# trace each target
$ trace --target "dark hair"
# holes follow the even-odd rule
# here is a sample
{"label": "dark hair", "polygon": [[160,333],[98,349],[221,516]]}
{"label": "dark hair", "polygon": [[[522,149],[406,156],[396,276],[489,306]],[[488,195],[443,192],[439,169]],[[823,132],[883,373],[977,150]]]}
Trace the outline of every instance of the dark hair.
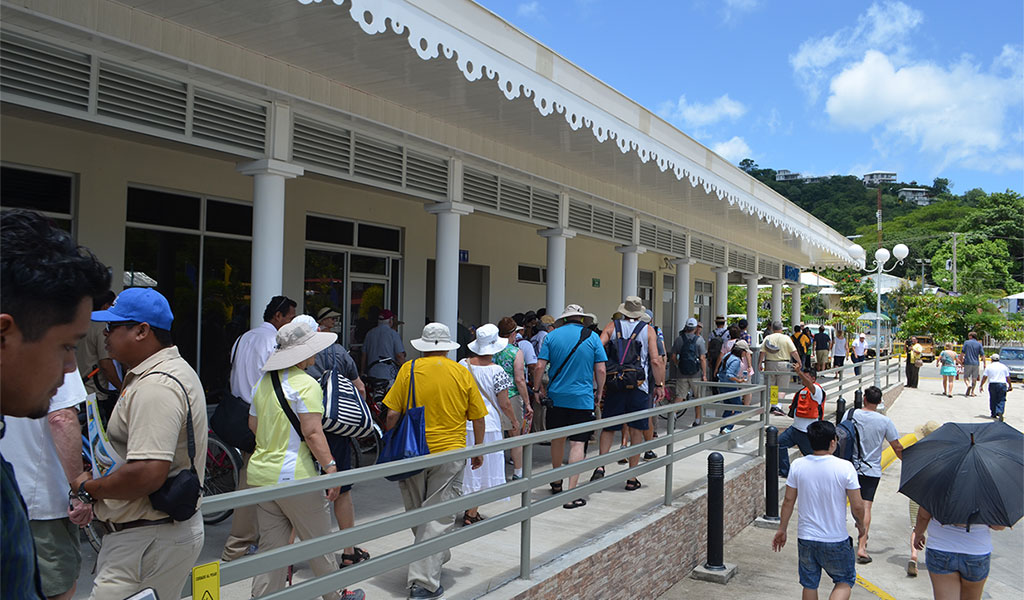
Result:
{"label": "dark hair", "polygon": [[746,352],[740,348],[737,348],[735,344],[730,350],[730,353],[735,356],[742,358],[743,353]]}
{"label": "dark hair", "polygon": [[273,318],[275,314],[280,313],[285,316],[292,308],[297,307],[297,303],[286,296],[274,296],[267,305],[263,314],[263,318],[265,322],[270,322]]}
{"label": "dark hair", "polygon": [[11,315],[27,342],[41,339],[51,327],[72,322],[83,298],[93,298],[110,289],[111,278],[110,271],[87,249],[76,244],[69,234],[52,226],[46,218],[34,212],[22,210],[11,210],[0,213],[0,311]]}
{"label": "dark hair", "polygon": [[113,303],[116,298],[116,295],[111,289],[93,297],[93,311],[100,311],[106,306]]}
{"label": "dark hair", "polygon": [[512,319],[513,319],[517,326],[525,326],[525,314],[520,312],[519,312],[512,315]]}
{"label": "dark hair", "polygon": [[878,405],[882,400],[882,390],[876,386],[870,386],[864,390],[864,394],[863,396],[864,402]]}
{"label": "dark hair", "polygon": [[740,319],[737,323],[738,327],[741,329],[747,329],[748,325],[748,320],[746,319]]}
{"label": "dark hair", "polygon": [[797,332],[801,331],[802,328],[801,327],[798,323],[797,325],[794,325],[793,328],[794,333]]}
{"label": "dark hair", "polygon": [[824,325],[820,325],[819,328],[819,333],[822,333],[826,330],[825,329]]}
{"label": "dark hair", "polygon": [[809,440],[812,451],[817,451],[828,450],[832,441],[836,439],[836,430],[834,425],[830,421],[824,420],[811,422],[807,429],[807,436]]}
{"label": "dark hair", "polygon": [[537,317],[540,318],[546,315],[547,314],[546,310],[547,309],[543,307],[537,309],[536,312]]}
{"label": "dark hair", "polygon": [[812,379],[816,379],[817,373],[816,369],[813,367],[802,368],[802,372],[809,375]]}
{"label": "dark hair", "polygon": [[968,334],[968,338],[971,339],[976,339],[977,335],[976,332],[972,331],[971,330]]}
{"label": "dark hair", "polygon": [[728,327],[728,331],[730,338],[735,340],[740,339],[741,335],[741,329],[735,325]]}
{"label": "dark hair", "polygon": [[172,334],[169,330],[154,327],[150,326],[151,331],[153,332],[154,336],[161,346],[166,348],[174,345]]}

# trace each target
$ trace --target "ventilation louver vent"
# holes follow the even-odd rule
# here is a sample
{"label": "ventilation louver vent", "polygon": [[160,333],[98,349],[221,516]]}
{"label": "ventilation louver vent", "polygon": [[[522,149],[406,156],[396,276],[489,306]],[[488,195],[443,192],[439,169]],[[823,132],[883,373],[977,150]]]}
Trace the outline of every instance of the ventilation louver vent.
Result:
{"label": "ventilation louver vent", "polygon": [[345,129],[334,127],[297,116],[294,121],[292,148],[293,159],[297,162],[315,165],[338,171],[348,173],[350,169],[351,151],[351,133]]}
{"label": "ventilation louver vent", "polygon": [[569,202],[568,219],[569,227],[574,230],[582,232],[588,232],[592,231],[592,210],[590,205],[570,198]]}
{"label": "ventilation louver vent", "polygon": [[633,230],[634,220],[630,217],[617,213],[613,213],[614,225],[614,232],[613,237],[617,240],[630,245],[633,241]]}
{"label": "ventilation louver vent", "polygon": [[641,222],[640,225],[639,240],[641,245],[651,248],[655,248],[657,243],[657,227],[651,223]]}
{"label": "ventilation louver vent", "polygon": [[610,238],[614,238],[614,214],[612,211],[596,207],[593,207],[593,226],[592,233],[605,236]]}
{"label": "ventilation louver vent", "polygon": [[559,209],[559,194],[533,188],[533,194],[532,217],[534,221],[545,224],[554,225],[558,225]]}
{"label": "ventilation louver vent", "polygon": [[758,273],[763,276],[776,279],[780,277],[780,263],[773,261],[763,259],[759,259]]}
{"label": "ventilation louver vent", "polygon": [[406,159],[406,187],[442,197],[446,197],[448,193],[448,163],[443,159],[408,151]]}
{"label": "ventilation louver vent", "polygon": [[730,249],[728,267],[749,273],[756,273],[756,257],[745,253]]}
{"label": "ventilation louver vent", "polygon": [[185,130],[188,102],[186,85],[182,82],[137,71],[101,61],[98,84],[97,112],[102,115],[164,130],[183,134]]}
{"label": "ventilation louver vent", "polygon": [[478,206],[497,209],[498,205],[498,176],[470,169],[464,167],[463,188],[463,199],[468,203]]}
{"label": "ventilation louver vent", "polygon": [[674,232],[668,228],[655,225],[647,222],[641,221],[639,238],[640,244],[648,248],[658,250],[668,254],[685,255],[685,234]]}
{"label": "ventilation louver vent", "polygon": [[0,94],[15,94],[34,99],[84,111],[88,109],[91,64],[89,56],[4,33],[0,45]]}
{"label": "ventilation louver vent", "polygon": [[717,266],[725,266],[726,256],[725,247],[699,238],[693,238],[691,241],[690,256],[705,263]]}
{"label": "ventilation louver vent", "polygon": [[267,114],[265,106],[229,98],[197,87],[194,92],[193,109],[193,136],[199,138],[260,152],[265,151],[266,127]]}
{"label": "ventilation louver vent", "polygon": [[686,234],[673,232],[671,235],[671,248],[672,252],[681,256],[686,256]]}
{"label": "ventilation louver vent", "polygon": [[529,186],[502,179],[500,184],[499,207],[500,212],[529,218],[530,214],[530,190]]}
{"label": "ventilation louver vent", "polygon": [[355,135],[354,167],[353,173],[357,176],[398,186],[402,185],[403,153],[400,146],[378,140],[362,135]]}

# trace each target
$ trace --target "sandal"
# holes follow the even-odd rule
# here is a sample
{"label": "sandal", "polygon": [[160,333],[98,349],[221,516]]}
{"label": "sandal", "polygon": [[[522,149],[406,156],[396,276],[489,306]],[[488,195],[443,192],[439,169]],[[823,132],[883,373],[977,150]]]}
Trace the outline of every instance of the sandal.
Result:
{"label": "sandal", "polygon": [[561,479],[556,482],[552,482],[549,484],[552,492],[552,494],[557,494],[563,492],[563,483]]}
{"label": "sandal", "polygon": [[627,480],[625,487],[625,491],[633,491],[639,489],[641,486],[641,482],[636,478]]}
{"label": "sandal", "polygon": [[564,509],[573,509],[585,506],[587,504],[586,500],[582,498],[578,498],[570,502],[562,505]]}
{"label": "sandal", "polygon": [[864,555],[866,556],[857,556],[855,561],[859,564],[869,564],[872,562],[872,558],[870,556]]}
{"label": "sandal", "polygon": [[468,526],[481,521],[484,520],[484,517],[478,513],[474,516],[469,515],[467,511],[463,516],[463,525]]}
{"label": "sandal", "polygon": [[357,547],[353,547],[354,552],[351,554],[341,553],[341,562],[339,562],[339,568],[342,568],[354,565],[369,559],[370,555],[364,550]]}
{"label": "sandal", "polygon": [[602,466],[595,469],[589,481],[597,481],[605,476],[605,467]]}

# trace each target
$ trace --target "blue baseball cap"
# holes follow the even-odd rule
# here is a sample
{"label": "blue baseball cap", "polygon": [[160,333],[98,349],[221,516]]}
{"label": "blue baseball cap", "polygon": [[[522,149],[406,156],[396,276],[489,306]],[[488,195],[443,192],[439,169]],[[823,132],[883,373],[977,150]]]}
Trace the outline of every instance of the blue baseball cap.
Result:
{"label": "blue baseball cap", "polygon": [[132,321],[140,323],[144,322],[158,329],[170,330],[173,319],[173,314],[166,298],[154,289],[148,288],[130,288],[121,292],[108,310],[92,312],[91,321],[103,322]]}

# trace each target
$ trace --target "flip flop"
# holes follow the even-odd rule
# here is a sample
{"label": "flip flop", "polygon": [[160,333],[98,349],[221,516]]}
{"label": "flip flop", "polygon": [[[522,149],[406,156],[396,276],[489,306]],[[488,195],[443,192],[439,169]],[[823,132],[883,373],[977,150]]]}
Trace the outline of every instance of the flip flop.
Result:
{"label": "flip flop", "polygon": [[562,505],[564,509],[573,509],[585,506],[587,504],[586,500],[582,498],[579,498]]}
{"label": "flip flop", "polygon": [[856,561],[859,564],[868,564],[872,562],[872,558],[869,556],[857,556]]}
{"label": "flip flop", "polygon": [[589,481],[597,481],[605,476],[605,467],[597,467],[594,471]]}

